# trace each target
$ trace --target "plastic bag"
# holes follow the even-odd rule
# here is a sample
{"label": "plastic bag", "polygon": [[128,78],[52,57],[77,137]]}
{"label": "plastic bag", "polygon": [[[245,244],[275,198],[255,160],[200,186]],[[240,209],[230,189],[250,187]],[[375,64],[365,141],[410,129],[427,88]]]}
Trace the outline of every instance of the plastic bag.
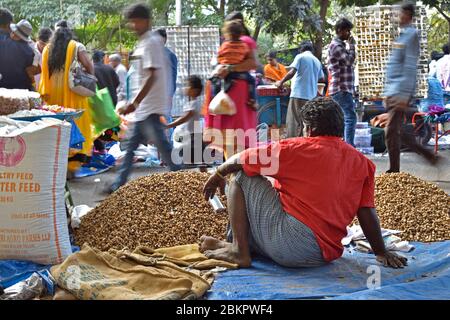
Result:
{"label": "plastic bag", "polygon": [[70,148],[77,149],[82,149],[82,145],[85,141],[85,139],[75,122],[76,121],[71,120],[70,122],[72,126],[71,128],[70,143]]}
{"label": "plastic bag", "polygon": [[226,115],[231,116],[235,114],[236,114],[237,110],[236,106],[234,102],[224,90],[221,90],[214,98],[210,103],[209,108],[209,113],[215,115]]}
{"label": "plastic bag", "polygon": [[256,129],[257,131],[258,142],[268,142],[269,140],[269,125],[265,123],[262,123],[258,125]]}
{"label": "plastic bag", "polygon": [[33,273],[29,278],[14,285],[4,290],[4,293],[0,296],[0,300],[30,300],[34,298],[39,297],[45,292],[45,286],[42,279],[38,273]]}
{"label": "plastic bag", "polygon": [[85,205],[79,205],[74,208],[72,213],[71,216],[71,227],[74,229],[79,228],[79,227],[81,223],[81,218],[90,212],[93,209]]}
{"label": "plastic bag", "polygon": [[103,131],[114,128],[120,125],[121,122],[119,117],[115,111],[115,107],[109,92],[107,88],[104,88],[97,91],[95,96],[89,98],[90,110],[91,115],[94,126],[94,131],[95,135],[101,134]]}

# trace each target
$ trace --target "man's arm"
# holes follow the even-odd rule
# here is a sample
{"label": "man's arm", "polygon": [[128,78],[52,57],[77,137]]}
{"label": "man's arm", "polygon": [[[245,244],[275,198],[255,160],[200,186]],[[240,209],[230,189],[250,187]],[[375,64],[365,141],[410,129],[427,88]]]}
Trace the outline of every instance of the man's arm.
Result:
{"label": "man's arm", "polygon": [[356,59],[356,55],[355,44],[352,42],[355,40],[351,40],[350,46],[349,50],[345,53],[346,57],[346,64],[349,66],[353,65]]}
{"label": "man's arm", "polygon": [[389,252],[386,248],[382,237],[380,225],[378,217],[374,208],[360,208],[357,215],[360,224],[364,234],[369,242],[373,251],[376,256],[378,261],[387,267],[402,268],[407,265],[407,259],[392,252]]}
{"label": "man's arm", "polygon": [[192,111],[189,111],[183,116],[174,121],[166,126],[167,129],[173,128],[178,126],[187,122],[193,117],[194,117],[196,113],[194,110],[190,110]]}
{"label": "man's arm", "polygon": [[332,79],[340,79],[340,61],[342,58],[342,50],[340,46],[335,46],[331,48],[330,47],[329,56],[329,71],[331,75]]}
{"label": "man's arm", "polygon": [[275,84],[278,88],[282,88],[285,82],[286,82],[292,79],[295,75],[297,71],[297,69],[293,68],[291,68],[289,72],[283,77],[283,79]]}
{"label": "man's arm", "polygon": [[148,69],[149,73],[149,75],[144,84],[135,98],[133,102],[123,109],[120,113],[125,115],[134,112],[139,105],[142,101],[147,95],[150,91],[155,81],[154,72],[157,69],[152,68]]}
{"label": "man's arm", "polygon": [[225,189],[226,181],[224,178],[229,174],[241,171],[244,168],[240,162],[241,153],[239,153],[227,159],[227,161],[217,168],[216,172],[209,178],[204,187],[203,192],[207,201],[212,198],[213,198],[218,188],[219,188],[222,194],[225,194]]}

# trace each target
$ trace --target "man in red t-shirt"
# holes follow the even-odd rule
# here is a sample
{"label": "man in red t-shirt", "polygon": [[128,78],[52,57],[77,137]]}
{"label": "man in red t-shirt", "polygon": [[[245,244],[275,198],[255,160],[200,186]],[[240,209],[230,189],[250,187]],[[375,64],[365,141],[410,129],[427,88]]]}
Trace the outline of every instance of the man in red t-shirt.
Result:
{"label": "man in red t-shirt", "polygon": [[[397,268],[406,266],[406,259],[386,250],[382,237],[378,218],[374,209],[375,165],[355,149],[343,141],[344,123],[342,110],[331,98],[316,98],[306,104],[302,111],[302,117],[304,124],[304,138],[296,138],[283,140],[264,147],[249,149],[231,158],[217,169],[216,173],[210,177],[204,188],[205,199],[212,198],[219,187],[223,193],[225,185],[225,176],[234,172],[235,176],[229,186],[228,207],[231,228],[228,243],[206,236],[202,237],[201,249],[207,257],[229,261],[248,268],[251,264],[251,252],[266,256],[281,265],[289,267],[303,267],[323,265],[341,257],[344,249],[340,241],[347,235],[346,228],[357,216],[363,231],[372,247],[377,259],[386,266]],[[274,178],[273,185],[266,177]]]}

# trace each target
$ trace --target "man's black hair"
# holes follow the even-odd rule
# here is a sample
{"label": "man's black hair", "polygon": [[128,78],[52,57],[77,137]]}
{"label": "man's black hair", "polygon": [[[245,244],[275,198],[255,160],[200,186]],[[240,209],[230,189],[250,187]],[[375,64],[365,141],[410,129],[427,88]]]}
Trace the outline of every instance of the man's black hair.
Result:
{"label": "man's black hair", "polygon": [[415,8],[414,4],[408,2],[401,4],[401,10],[408,13],[412,19],[415,15]]}
{"label": "man's black hair", "polygon": [[338,20],[335,26],[335,31],[338,32],[342,30],[349,30],[353,29],[353,23],[349,20],[346,18],[342,18]]}
{"label": "man's black hair", "polygon": [[161,36],[162,37],[165,39],[167,39],[167,33],[166,29],[162,28],[158,29],[155,31],[158,32]]}
{"label": "man's black hair", "polygon": [[301,113],[305,126],[311,130],[311,136],[330,136],[343,137],[344,133],[344,116],[341,108],[331,97],[319,97],[307,102],[301,111]]}
{"label": "man's black hair", "polygon": [[94,63],[103,62],[105,55],[105,53],[103,51],[99,50],[95,50],[92,57]]}
{"label": "man's black hair", "polygon": [[203,89],[203,85],[202,81],[200,77],[195,75],[191,75],[188,79],[188,83],[190,88],[194,89],[198,89],[200,92],[201,93]]}
{"label": "man's black hair", "polygon": [[68,24],[66,20],[62,20],[58,21],[55,25],[56,27],[67,28],[68,28]]}
{"label": "man's black hair", "polygon": [[151,9],[148,5],[143,3],[138,3],[140,4],[135,4],[128,7],[125,11],[125,15],[126,19],[130,20],[131,19],[144,19],[148,20],[151,19]]}
{"label": "man's black hair", "polygon": [[266,58],[273,59],[277,59],[277,52],[273,50],[269,51],[266,55]]}
{"label": "man's black hair", "polygon": [[314,50],[314,48],[312,42],[308,40],[304,40],[306,41],[302,41],[299,47],[299,48],[300,53],[307,52],[305,51],[309,51],[313,52]]}
{"label": "man's black hair", "polygon": [[48,43],[53,33],[51,29],[46,27],[39,29],[38,37],[38,41],[39,40],[45,43]]}
{"label": "man's black hair", "polygon": [[430,57],[433,62],[433,60],[436,61],[443,57],[444,54],[436,51],[432,51],[431,55]]}
{"label": "man's black hair", "polygon": [[8,9],[4,8],[0,8],[0,25],[3,26],[9,26],[13,21],[13,14]]}
{"label": "man's black hair", "polygon": [[446,55],[450,54],[450,43],[445,44],[442,48],[442,52],[443,50],[444,55]]}

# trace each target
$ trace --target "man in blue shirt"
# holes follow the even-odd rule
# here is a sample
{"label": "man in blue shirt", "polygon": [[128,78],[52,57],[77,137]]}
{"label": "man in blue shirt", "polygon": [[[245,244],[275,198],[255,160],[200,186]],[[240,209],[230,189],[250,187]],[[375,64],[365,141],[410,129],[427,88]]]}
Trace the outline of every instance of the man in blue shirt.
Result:
{"label": "man in blue shirt", "polygon": [[25,20],[23,20],[15,25],[11,25],[11,28],[14,32],[13,38],[10,37],[0,40],[0,87],[11,89],[22,89],[33,90],[32,80],[27,71],[27,68],[32,67],[35,53],[27,41],[29,41],[29,36],[32,30],[31,25]]}
{"label": "man in blue shirt", "polygon": [[436,163],[437,158],[432,152],[418,143],[413,132],[407,132],[403,127],[403,122],[405,117],[405,113],[413,98],[416,90],[417,66],[420,53],[420,44],[418,32],[412,25],[415,9],[414,4],[403,4],[399,15],[401,31],[400,35],[393,44],[393,49],[387,65],[385,88],[384,95],[386,99],[385,102],[389,117],[386,129],[386,145],[389,153],[390,167],[388,173],[400,172],[400,151],[402,142],[413,151],[422,155],[432,163]]}
{"label": "man in blue shirt", "polygon": [[[169,118],[171,115],[172,100],[174,96],[176,91],[177,75],[178,60],[174,52],[171,50],[166,46],[164,48],[166,56],[169,61],[170,65],[169,68],[168,68],[170,72],[169,77],[169,84],[168,88],[169,96],[169,102],[170,106],[169,111]],[[158,29],[157,31],[161,36],[164,40],[164,45],[166,45],[167,41],[167,33],[165,29]]]}
{"label": "man in blue shirt", "polygon": [[8,9],[4,8],[0,8],[0,41],[3,40],[8,39],[10,36],[10,25],[13,21],[13,16],[11,12]]}
{"label": "man in blue shirt", "polygon": [[289,138],[303,136],[303,122],[301,118],[301,110],[307,101],[314,99],[318,94],[318,82],[324,80],[324,75],[321,62],[313,55],[313,44],[309,41],[303,41],[300,46],[300,54],[297,55],[293,63],[289,66],[290,70],[282,80],[276,83],[277,87],[282,88],[284,83],[292,79],[291,93],[286,122],[287,126],[287,134]]}

